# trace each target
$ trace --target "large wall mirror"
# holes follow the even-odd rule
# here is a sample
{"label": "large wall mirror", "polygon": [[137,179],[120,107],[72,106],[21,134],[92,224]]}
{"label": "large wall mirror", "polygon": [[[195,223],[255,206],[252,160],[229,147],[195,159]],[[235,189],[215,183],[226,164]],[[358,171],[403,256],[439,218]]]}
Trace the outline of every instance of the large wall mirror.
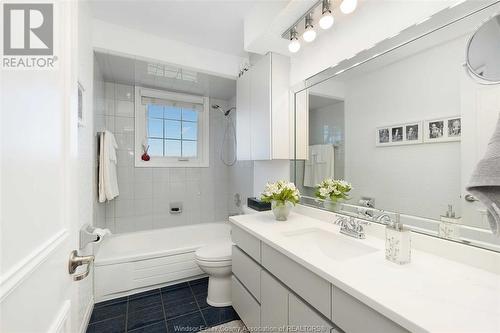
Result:
{"label": "large wall mirror", "polygon": [[[438,13],[425,22],[409,28],[397,35],[307,80],[304,89],[295,92],[295,158],[292,162],[292,175],[303,196],[302,203],[382,223],[387,215],[398,218],[415,231],[500,252],[500,237],[492,234],[485,207],[465,190],[477,164],[484,155],[500,115],[500,85],[479,83],[477,79],[477,72],[488,74],[496,80],[500,63],[500,6],[498,1],[480,2],[466,2]],[[326,179],[344,180],[352,185],[346,199],[323,200],[317,185]],[[486,41],[488,63],[480,64],[478,56],[473,59],[474,74],[467,59],[470,45],[480,44],[481,38]],[[486,22],[488,26],[488,37],[474,35]]]}

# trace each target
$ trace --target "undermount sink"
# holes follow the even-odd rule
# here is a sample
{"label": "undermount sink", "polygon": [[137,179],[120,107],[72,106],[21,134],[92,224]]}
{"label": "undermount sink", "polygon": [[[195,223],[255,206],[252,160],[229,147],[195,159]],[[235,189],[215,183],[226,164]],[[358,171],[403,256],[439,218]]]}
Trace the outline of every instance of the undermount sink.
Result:
{"label": "undermount sink", "polygon": [[325,255],[335,260],[341,261],[369,254],[378,251],[378,249],[362,243],[363,240],[348,239],[346,236],[330,232],[317,228],[310,228],[296,231],[284,232],[283,235],[288,238],[292,239],[317,248]]}

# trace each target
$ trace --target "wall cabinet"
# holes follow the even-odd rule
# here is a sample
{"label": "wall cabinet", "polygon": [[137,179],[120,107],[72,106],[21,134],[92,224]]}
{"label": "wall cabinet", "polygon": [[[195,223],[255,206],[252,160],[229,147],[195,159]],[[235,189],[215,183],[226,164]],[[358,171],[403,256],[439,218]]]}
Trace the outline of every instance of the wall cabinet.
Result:
{"label": "wall cabinet", "polygon": [[372,332],[409,333],[405,329],[330,283],[238,227],[232,226],[233,246],[233,306],[248,328],[262,327],[271,332],[283,332],[287,331],[330,333],[338,332],[359,333]]}
{"label": "wall cabinet", "polygon": [[290,134],[289,83],[289,58],[281,55],[269,53],[260,59],[241,77],[237,81],[237,110],[236,114],[237,140],[237,160],[257,160],[290,159]]}

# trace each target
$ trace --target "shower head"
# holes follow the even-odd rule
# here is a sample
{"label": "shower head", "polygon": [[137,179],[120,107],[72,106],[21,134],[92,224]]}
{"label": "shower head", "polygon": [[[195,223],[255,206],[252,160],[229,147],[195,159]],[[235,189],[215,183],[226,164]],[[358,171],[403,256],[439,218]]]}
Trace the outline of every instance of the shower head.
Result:
{"label": "shower head", "polygon": [[214,104],[211,106],[214,110],[218,110],[221,111],[224,115],[225,116],[230,116],[228,115],[232,112],[231,111],[236,109],[237,108],[233,107],[227,110],[226,111],[222,110],[220,106],[216,104]]}

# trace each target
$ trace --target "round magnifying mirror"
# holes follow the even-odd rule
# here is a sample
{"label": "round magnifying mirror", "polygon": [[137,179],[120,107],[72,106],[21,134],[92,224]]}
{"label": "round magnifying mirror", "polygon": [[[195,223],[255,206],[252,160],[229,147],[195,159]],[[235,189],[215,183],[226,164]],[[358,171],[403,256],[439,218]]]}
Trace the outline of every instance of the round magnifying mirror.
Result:
{"label": "round magnifying mirror", "polygon": [[467,52],[466,56],[467,60],[467,66],[473,77],[478,78],[480,83],[491,84],[496,84],[500,83],[500,14],[492,18],[482,25],[473,35],[469,41],[467,47]]}

